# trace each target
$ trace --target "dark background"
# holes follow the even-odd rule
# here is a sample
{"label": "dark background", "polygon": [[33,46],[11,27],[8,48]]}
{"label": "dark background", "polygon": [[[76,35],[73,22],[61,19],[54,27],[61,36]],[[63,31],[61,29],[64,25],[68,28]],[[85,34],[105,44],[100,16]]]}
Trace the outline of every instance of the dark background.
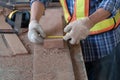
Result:
{"label": "dark background", "polygon": [[59,0],[52,0],[52,2],[59,2]]}

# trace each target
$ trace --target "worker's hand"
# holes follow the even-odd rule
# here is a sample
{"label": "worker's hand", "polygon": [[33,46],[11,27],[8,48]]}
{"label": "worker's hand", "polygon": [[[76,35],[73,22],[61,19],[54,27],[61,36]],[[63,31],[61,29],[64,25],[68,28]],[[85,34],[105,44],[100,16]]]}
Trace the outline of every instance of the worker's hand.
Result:
{"label": "worker's hand", "polygon": [[84,39],[89,35],[89,31],[90,29],[93,25],[92,21],[87,17],[80,19],[72,22],[69,24],[64,28],[64,32],[66,32],[66,34],[63,39],[67,41],[68,39],[69,41],[69,43],[72,44],[77,44],[81,41],[80,40]]}
{"label": "worker's hand", "polygon": [[43,40],[46,35],[40,25],[36,20],[32,20],[34,21],[31,21],[29,25],[28,38],[31,42],[36,43],[43,43]]}

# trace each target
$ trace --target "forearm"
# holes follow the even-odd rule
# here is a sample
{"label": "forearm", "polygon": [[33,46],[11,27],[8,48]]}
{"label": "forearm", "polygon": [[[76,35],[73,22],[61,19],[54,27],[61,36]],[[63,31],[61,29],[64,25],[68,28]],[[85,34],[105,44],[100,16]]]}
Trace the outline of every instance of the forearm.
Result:
{"label": "forearm", "polygon": [[94,13],[89,16],[89,18],[93,23],[94,24],[95,24],[109,17],[111,14],[110,12],[103,9],[104,8],[100,8],[98,9],[94,12]]}
{"label": "forearm", "polygon": [[31,10],[31,19],[29,20],[37,20],[39,23],[39,20],[43,14],[45,9],[44,5],[40,2],[36,1],[32,3]]}
{"label": "forearm", "polygon": [[119,4],[120,6],[120,0],[102,0],[102,1],[99,5],[97,10],[91,15],[89,17],[92,21],[94,24],[95,24],[109,17],[113,17],[116,13],[117,11],[120,7]]}

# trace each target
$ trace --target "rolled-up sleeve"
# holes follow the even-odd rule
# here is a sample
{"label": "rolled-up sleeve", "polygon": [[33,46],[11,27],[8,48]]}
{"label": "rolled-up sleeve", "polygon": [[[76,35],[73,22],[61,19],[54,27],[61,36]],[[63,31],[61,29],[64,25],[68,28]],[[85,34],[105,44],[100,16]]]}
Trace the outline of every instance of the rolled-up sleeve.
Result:
{"label": "rolled-up sleeve", "polygon": [[116,13],[119,8],[120,4],[120,0],[103,0],[100,4],[98,8],[102,8],[110,12],[112,16],[116,14]]}
{"label": "rolled-up sleeve", "polygon": [[116,8],[119,9],[120,9],[120,0],[117,0],[115,6],[116,4]]}
{"label": "rolled-up sleeve", "polygon": [[30,3],[31,6],[33,2],[37,1],[42,2],[46,7],[47,3],[51,0],[31,0]]}

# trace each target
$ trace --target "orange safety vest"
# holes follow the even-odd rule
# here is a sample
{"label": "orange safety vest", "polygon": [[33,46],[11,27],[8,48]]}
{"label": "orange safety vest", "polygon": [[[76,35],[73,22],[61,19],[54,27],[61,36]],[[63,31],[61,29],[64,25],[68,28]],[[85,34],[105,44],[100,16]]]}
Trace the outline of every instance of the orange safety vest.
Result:
{"label": "orange safety vest", "polygon": [[[74,9],[73,15],[71,16],[68,10],[68,8],[66,0],[60,0],[62,7],[63,7],[64,15],[66,22],[68,23],[73,21],[84,17],[89,16],[89,1],[91,0],[75,0]],[[98,23],[90,29],[90,35],[98,34],[101,33],[111,30],[115,28],[119,25],[120,21],[120,12],[118,11],[114,17],[106,19]]]}

